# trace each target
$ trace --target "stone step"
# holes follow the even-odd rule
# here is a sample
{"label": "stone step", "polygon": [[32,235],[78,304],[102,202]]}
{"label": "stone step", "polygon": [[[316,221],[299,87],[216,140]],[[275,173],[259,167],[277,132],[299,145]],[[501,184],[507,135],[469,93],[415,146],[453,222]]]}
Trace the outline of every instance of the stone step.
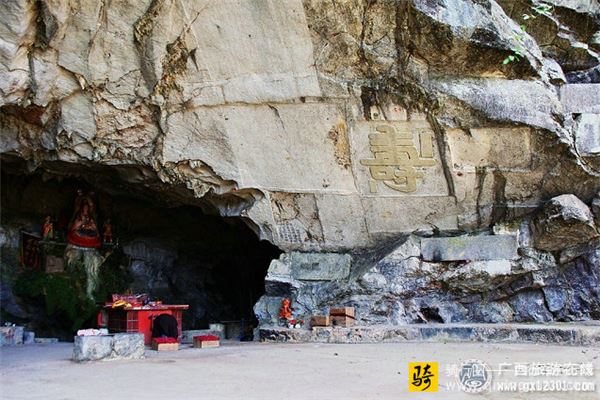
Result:
{"label": "stone step", "polygon": [[583,346],[600,346],[600,323],[565,324],[526,324],[512,323],[510,324],[417,324],[393,326],[316,327],[311,330],[303,329],[291,329],[279,327],[266,327],[260,329],[260,340],[268,342],[304,342],[327,343],[369,343],[419,341],[436,342],[490,342],[513,343],[538,343]]}

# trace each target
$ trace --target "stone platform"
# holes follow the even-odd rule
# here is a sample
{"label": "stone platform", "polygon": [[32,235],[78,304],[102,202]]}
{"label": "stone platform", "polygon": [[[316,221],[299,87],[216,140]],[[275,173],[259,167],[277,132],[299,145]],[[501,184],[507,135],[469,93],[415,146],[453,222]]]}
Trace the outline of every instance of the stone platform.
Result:
{"label": "stone platform", "polygon": [[538,343],[600,347],[600,323],[591,324],[417,324],[397,326],[357,326],[345,328],[341,327],[316,327],[312,330],[302,329],[291,329],[279,327],[268,327],[260,329],[260,340],[270,342],[293,342],[340,343],[388,343],[413,341],[438,342],[488,342],[511,343]]}
{"label": "stone platform", "polygon": [[72,359],[78,362],[91,361],[129,359],[138,359],[143,358],[145,354],[144,335],[139,333],[117,333],[119,334],[92,336],[75,336],[73,347]]}

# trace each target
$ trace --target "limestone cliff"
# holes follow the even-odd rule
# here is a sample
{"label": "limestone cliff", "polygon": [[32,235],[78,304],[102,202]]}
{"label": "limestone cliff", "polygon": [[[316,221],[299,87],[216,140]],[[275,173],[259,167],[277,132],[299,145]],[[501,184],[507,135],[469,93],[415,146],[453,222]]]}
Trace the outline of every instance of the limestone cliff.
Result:
{"label": "limestone cliff", "polygon": [[[203,197],[224,215],[245,215],[256,223],[262,235],[285,249],[334,250],[371,246],[382,236],[433,226],[442,229],[470,229],[488,226],[503,215],[524,212],[555,194],[572,191],[587,201],[598,187],[596,153],[597,119],[589,133],[582,127],[592,111],[577,94],[585,89],[597,97],[597,89],[566,84],[565,72],[574,80],[597,76],[598,54],[598,3],[555,1],[556,13],[537,19],[532,35],[524,34],[526,50],[522,61],[503,65],[501,60],[514,49],[519,17],[528,2],[422,1],[186,1],[89,2],[12,0],[2,3],[1,104],[2,153],[16,154],[38,165],[49,159],[78,164],[134,165],[144,172],[143,185],[184,185],[189,191],[188,201]],[[369,187],[369,169],[361,160],[370,158],[367,133],[379,121],[415,121],[432,135],[432,163],[411,193],[392,188],[375,194]]]}

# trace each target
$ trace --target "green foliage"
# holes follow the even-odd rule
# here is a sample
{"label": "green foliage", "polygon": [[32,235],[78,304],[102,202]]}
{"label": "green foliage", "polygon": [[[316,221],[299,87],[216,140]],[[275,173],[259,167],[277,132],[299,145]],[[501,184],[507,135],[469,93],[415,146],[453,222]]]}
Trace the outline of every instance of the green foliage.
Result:
{"label": "green foliage", "polygon": [[[552,15],[553,7],[552,5],[544,3],[542,3],[534,7],[533,5],[531,8],[532,10],[539,15],[551,16]],[[529,17],[534,18],[536,17],[533,15],[529,15]]]}
{"label": "green foliage", "polygon": [[44,304],[46,313],[50,317],[56,320],[62,329],[73,332],[83,327],[89,321],[93,319],[98,310],[95,302],[102,302],[108,299],[111,294],[125,291],[132,281],[131,274],[127,268],[120,266],[121,257],[111,255],[100,268],[98,287],[94,293],[94,301],[86,296],[86,277],[83,265],[79,263],[70,266],[68,272],[63,274],[48,274],[39,271],[27,272],[20,274],[15,283],[14,290],[16,295]]}
{"label": "green foliage", "polygon": [[85,292],[81,290],[82,285],[77,280],[77,276],[69,275],[48,274],[38,271],[22,273],[15,283],[15,294],[23,297],[40,300],[45,304],[45,308],[47,315],[55,318],[65,324],[64,328],[74,331],[81,328],[85,322],[93,316],[96,311],[96,307],[93,301],[85,297]]}
{"label": "green foliage", "polygon": [[[541,15],[548,17],[552,15],[553,6],[545,3],[541,3],[530,7],[532,11],[531,13],[522,15],[522,20],[526,22],[520,25],[521,31],[525,33],[527,28],[526,24],[535,19]],[[525,51],[524,39],[524,35],[520,34],[513,35],[517,43],[517,44],[512,50],[512,54],[506,57],[502,62],[503,65],[506,65],[512,62],[517,61],[524,57]]]}

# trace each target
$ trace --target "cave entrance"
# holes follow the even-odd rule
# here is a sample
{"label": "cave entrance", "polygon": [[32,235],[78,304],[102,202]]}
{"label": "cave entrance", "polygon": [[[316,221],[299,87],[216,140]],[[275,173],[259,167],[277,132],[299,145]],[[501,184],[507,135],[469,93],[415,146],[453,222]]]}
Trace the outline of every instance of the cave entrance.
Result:
{"label": "cave entrance", "polygon": [[[54,271],[56,259],[49,266],[42,254],[37,262],[34,256],[24,251],[23,234],[41,235],[45,217],[50,216],[55,232],[54,244],[41,252],[60,258],[64,254],[65,222],[71,218],[79,190],[87,194],[96,202],[97,225],[101,236],[104,224],[110,219],[113,232],[113,245],[104,245],[98,250],[106,258],[100,269],[100,289],[94,291],[95,301],[107,301],[111,290],[127,291],[133,293],[147,293],[151,299],[160,300],[165,304],[189,304],[189,309],[183,313],[183,329],[205,329],[211,323],[227,321],[244,321],[247,334],[256,323],[252,307],[264,293],[264,279],[271,260],[278,257],[281,251],[267,241],[261,241],[248,221],[240,217],[220,217],[214,205],[185,194],[186,188],[163,185],[149,173],[130,167],[90,166],[53,162],[43,164],[29,173],[23,160],[2,156],[1,181],[2,309],[2,320],[26,324],[39,335],[51,335],[65,338],[72,337],[74,327],[88,327],[94,324],[94,317],[87,316],[85,321],[73,322],[79,310],[68,297],[73,295],[72,288],[58,285],[59,278],[70,272]],[[49,279],[53,286],[40,289]]]}

